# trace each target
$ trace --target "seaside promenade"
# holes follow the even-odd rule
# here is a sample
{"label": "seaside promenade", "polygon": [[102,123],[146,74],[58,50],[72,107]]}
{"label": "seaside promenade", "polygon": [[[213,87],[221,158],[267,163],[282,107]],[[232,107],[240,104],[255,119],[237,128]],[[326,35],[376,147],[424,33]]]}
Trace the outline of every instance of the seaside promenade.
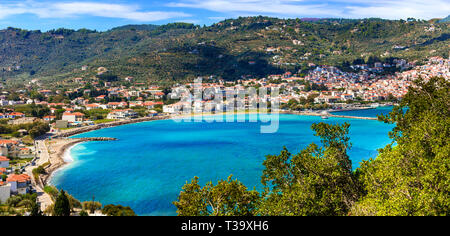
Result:
{"label": "seaside promenade", "polygon": [[48,207],[54,203],[51,198],[48,194],[44,192],[41,178],[35,179],[32,171],[40,166],[43,166],[49,163],[50,157],[47,147],[45,143],[46,139],[49,137],[49,133],[45,135],[40,137],[35,140],[36,154],[35,165],[26,167],[25,170],[28,175],[32,177],[32,183],[35,188],[37,196],[37,201],[40,207],[43,212]]}

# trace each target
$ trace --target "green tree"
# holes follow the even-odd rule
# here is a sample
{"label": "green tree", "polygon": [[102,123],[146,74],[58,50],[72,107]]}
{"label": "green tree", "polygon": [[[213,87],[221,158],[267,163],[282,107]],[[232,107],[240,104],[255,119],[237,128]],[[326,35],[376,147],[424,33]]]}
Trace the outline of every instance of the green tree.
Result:
{"label": "green tree", "polygon": [[88,211],[92,214],[94,214],[96,210],[100,210],[102,209],[102,205],[100,202],[88,201],[87,201],[82,203],[83,210]]}
{"label": "green tree", "polygon": [[38,204],[37,203],[33,203],[35,204],[32,204],[30,215],[31,216],[43,216],[43,213],[40,208]]}
{"label": "green tree", "polygon": [[89,216],[89,214],[84,210],[82,210],[79,214],[79,216]]}
{"label": "green tree", "polygon": [[396,143],[396,146],[389,145],[383,149],[377,159],[364,162],[361,166],[359,173],[361,180],[364,184],[364,189],[367,194],[354,206],[352,213],[356,215],[450,215],[450,146],[448,142],[450,135],[450,83],[443,78],[433,78],[426,82],[420,79],[410,88],[408,93],[397,107],[388,116],[380,116],[380,119],[388,123],[395,123],[396,126],[390,135]]}
{"label": "green tree", "polygon": [[248,216],[255,215],[260,198],[260,194],[256,190],[249,191],[246,186],[237,180],[232,180],[232,175],[226,181],[221,179],[215,187],[211,182],[207,183],[203,188],[199,185],[198,176],[191,180],[191,184],[187,183],[183,188],[178,199],[174,204],[177,208],[178,215],[183,216],[205,216],[209,215],[214,216]]}
{"label": "green tree", "polygon": [[69,199],[64,190],[61,190],[61,191],[56,200],[54,204],[53,215],[56,216],[70,216],[71,210]]}
{"label": "green tree", "polygon": [[106,205],[102,210],[102,214],[104,214],[108,216],[136,216],[135,212],[129,207],[125,207],[120,205],[115,205],[109,204],[111,205]]}
{"label": "green tree", "polygon": [[313,143],[296,155],[292,155],[286,148],[278,155],[269,155],[264,162],[265,170],[263,171],[262,182],[265,188],[266,196],[259,210],[261,215],[338,215],[346,215],[354,202],[357,200],[360,194],[360,188],[355,175],[352,171],[351,162],[347,154],[347,150],[350,146],[348,135],[349,124],[337,125],[332,125],[324,123],[319,123],[312,126],[316,136],[321,138],[322,148]]}

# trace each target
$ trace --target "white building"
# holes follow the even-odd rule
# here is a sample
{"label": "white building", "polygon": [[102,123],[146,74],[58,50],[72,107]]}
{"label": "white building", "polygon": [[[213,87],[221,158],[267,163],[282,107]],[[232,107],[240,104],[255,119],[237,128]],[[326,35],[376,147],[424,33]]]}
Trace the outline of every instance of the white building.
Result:
{"label": "white building", "polygon": [[164,106],[163,107],[163,112],[166,113],[175,113],[175,106],[173,105],[166,105]]}
{"label": "white building", "polygon": [[31,184],[31,177],[25,174],[18,175],[16,174],[12,174],[10,175],[9,175],[6,181],[6,182],[10,184],[11,188],[11,193],[15,193],[23,195],[24,194],[28,193],[29,188]]}
{"label": "white building", "polygon": [[126,109],[128,110],[115,110],[109,113],[107,117],[107,119],[119,120],[122,119],[130,119],[138,117],[138,114],[132,110],[130,109]]}
{"label": "white building", "polygon": [[10,198],[11,194],[11,184],[7,184],[2,182],[0,182],[0,203],[5,203],[8,198]]}
{"label": "white building", "polygon": [[63,114],[62,119],[62,120],[70,122],[83,122],[84,120],[84,114],[79,112],[71,113],[67,112]]}
{"label": "white building", "polygon": [[7,157],[3,156],[0,156],[0,168],[8,168],[9,166],[9,161],[10,161]]}

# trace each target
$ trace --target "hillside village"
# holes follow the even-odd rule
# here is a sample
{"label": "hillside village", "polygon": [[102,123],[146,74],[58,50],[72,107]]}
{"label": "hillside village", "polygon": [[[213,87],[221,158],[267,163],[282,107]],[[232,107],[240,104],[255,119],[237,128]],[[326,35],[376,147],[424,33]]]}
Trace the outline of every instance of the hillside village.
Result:
{"label": "hillside village", "polygon": [[[119,80],[127,81],[131,86],[118,85],[115,81],[103,81],[97,78],[72,78],[79,86],[70,90],[48,90],[36,80],[19,90],[2,89],[0,97],[0,170],[0,203],[4,203],[12,196],[35,192],[38,174],[34,169],[44,169],[49,164],[39,161],[48,143],[45,135],[57,135],[81,127],[88,127],[122,121],[131,121],[137,118],[148,118],[171,115],[176,115],[186,102],[179,99],[188,92],[183,88],[189,88],[189,93],[195,87],[194,83],[177,84],[171,87],[150,86],[132,81],[134,77],[130,76]],[[350,65],[357,70],[350,72],[345,72],[332,66],[310,64],[310,71],[303,78],[298,74],[287,73],[278,75],[272,75],[266,78],[243,78],[233,82],[218,80],[213,76],[204,80],[202,89],[213,88],[215,92],[232,91],[243,91],[248,87],[273,89],[278,88],[281,94],[276,98],[267,98],[280,100],[282,111],[325,111],[366,107],[367,108],[382,103],[393,104],[400,100],[407,92],[413,81],[418,78],[426,79],[437,76],[450,79],[450,59],[432,57],[422,66],[399,59],[394,65],[378,62],[372,65],[362,64]],[[219,112],[224,111],[224,103],[217,103],[212,96],[204,95],[201,104],[193,104],[199,113],[204,110]],[[398,67],[402,70],[393,74],[383,74],[383,70],[390,67]],[[99,75],[107,73],[108,68],[98,68]],[[246,100],[246,109],[251,101]]]}

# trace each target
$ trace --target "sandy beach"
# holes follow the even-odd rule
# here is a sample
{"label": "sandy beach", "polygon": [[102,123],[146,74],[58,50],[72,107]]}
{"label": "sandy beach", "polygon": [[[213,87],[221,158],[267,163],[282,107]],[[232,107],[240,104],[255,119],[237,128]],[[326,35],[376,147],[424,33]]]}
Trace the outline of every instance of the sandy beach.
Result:
{"label": "sandy beach", "polygon": [[79,143],[85,142],[87,141],[75,139],[55,139],[46,142],[49,152],[49,159],[50,165],[46,169],[46,174],[41,176],[42,182],[43,180],[44,185],[49,184],[50,178],[52,176],[53,172],[61,168],[66,164],[70,163],[65,156],[67,156],[67,152],[70,148]]}

